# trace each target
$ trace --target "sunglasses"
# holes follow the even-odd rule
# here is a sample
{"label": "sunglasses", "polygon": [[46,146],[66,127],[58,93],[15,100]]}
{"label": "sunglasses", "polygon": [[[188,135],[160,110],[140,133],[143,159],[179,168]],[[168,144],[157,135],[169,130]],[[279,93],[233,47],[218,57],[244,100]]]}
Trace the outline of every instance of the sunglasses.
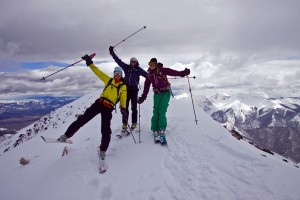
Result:
{"label": "sunglasses", "polygon": [[114,75],[122,75],[122,72],[114,72]]}
{"label": "sunglasses", "polygon": [[130,63],[138,63],[135,61],[130,61]]}
{"label": "sunglasses", "polygon": [[149,64],[148,62],[149,66],[156,66],[156,62],[149,62]]}

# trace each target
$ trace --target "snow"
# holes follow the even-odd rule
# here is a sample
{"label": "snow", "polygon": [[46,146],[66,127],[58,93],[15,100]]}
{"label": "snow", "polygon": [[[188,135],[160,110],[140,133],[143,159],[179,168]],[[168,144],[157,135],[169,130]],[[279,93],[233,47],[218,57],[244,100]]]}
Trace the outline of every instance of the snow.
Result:
{"label": "snow", "polygon": [[[59,109],[52,113],[54,123],[58,124],[55,128],[51,126],[31,139],[1,155],[0,160],[0,197],[4,200],[26,199],[35,200],[69,200],[117,200],[121,199],[128,200],[142,199],[155,200],[163,199],[190,200],[203,199],[242,200],[265,199],[280,200],[284,199],[295,200],[300,199],[300,171],[293,162],[284,163],[279,155],[271,155],[259,150],[244,140],[237,140],[224,128],[198,107],[196,109],[198,124],[196,125],[190,97],[176,99],[172,98],[168,109],[167,148],[154,143],[150,127],[150,122],[152,114],[152,94],[150,93],[147,100],[140,106],[141,114],[141,143],[139,143],[139,133],[133,133],[138,144],[134,143],[132,135],[118,140],[115,135],[120,132],[121,120],[120,112],[113,113],[112,128],[112,139],[107,154],[108,171],[104,174],[98,174],[98,165],[97,148],[100,142],[100,115],[96,117],[79,130],[72,138],[74,144],[46,144],[39,136],[52,137],[57,137],[64,133],[67,128],[75,119],[75,115],[83,112],[99,95],[100,91],[85,96]],[[30,163],[24,166],[19,164],[20,157],[30,159]],[[61,157],[65,145],[69,151],[68,155]],[[10,139],[17,139],[18,135],[25,132],[26,128]]]}
{"label": "snow", "polygon": [[183,93],[181,94],[176,96],[173,98],[178,99],[185,98],[189,96],[187,93]]}

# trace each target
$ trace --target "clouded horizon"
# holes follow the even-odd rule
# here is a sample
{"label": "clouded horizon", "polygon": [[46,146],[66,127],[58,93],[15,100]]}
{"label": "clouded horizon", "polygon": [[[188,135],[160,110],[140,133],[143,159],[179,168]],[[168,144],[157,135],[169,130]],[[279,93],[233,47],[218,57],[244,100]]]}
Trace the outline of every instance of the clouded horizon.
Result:
{"label": "clouded horizon", "polygon": [[[97,52],[95,60],[110,63],[114,67],[113,61],[108,52],[108,47],[116,44],[144,26],[148,27],[116,47],[116,53],[123,61],[128,62],[131,56],[137,57],[143,68],[147,68],[148,61],[154,56],[166,66],[173,66],[180,63],[190,66],[193,74],[199,77],[199,83],[216,87],[257,86],[283,86],[300,87],[299,79],[300,71],[300,20],[300,1],[294,0],[268,0],[264,1],[254,0],[239,1],[235,0],[216,1],[206,0],[194,0],[184,1],[180,0],[150,1],[126,0],[105,0],[101,1],[91,0],[86,1],[70,0],[55,1],[45,0],[41,1],[31,0],[22,1],[12,0],[8,1],[0,0],[0,72],[1,83],[0,94],[13,96],[23,92],[40,92],[40,83],[32,84],[36,78],[45,76],[43,72],[52,68],[43,66],[40,62],[59,63],[72,63],[78,60],[83,54]],[[63,73],[64,77],[57,76],[55,80],[44,84],[53,95],[68,92],[72,94],[83,93],[95,83],[95,89],[101,85],[97,80],[90,81],[92,73],[84,68],[75,67]],[[37,66],[31,69],[24,67],[24,63],[36,63],[40,63],[41,67]],[[63,86],[57,88],[57,81]]]}

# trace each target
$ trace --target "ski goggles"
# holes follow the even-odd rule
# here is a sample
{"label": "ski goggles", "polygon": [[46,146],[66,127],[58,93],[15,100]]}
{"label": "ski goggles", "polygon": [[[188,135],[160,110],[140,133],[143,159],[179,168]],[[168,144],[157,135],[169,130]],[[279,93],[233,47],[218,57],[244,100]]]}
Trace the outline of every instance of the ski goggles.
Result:
{"label": "ski goggles", "polygon": [[122,75],[122,72],[114,72],[114,75]]}

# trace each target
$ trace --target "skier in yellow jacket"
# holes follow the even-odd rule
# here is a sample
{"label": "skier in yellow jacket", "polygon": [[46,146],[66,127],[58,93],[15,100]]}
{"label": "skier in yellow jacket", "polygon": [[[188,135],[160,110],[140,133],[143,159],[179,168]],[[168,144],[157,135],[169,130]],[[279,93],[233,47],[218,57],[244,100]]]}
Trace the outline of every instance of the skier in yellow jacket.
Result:
{"label": "skier in yellow jacket", "polygon": [[99,155],[102,160],[106,159],[105,158],[105,153],[108,148],[111,138],[111,133],[112,133],[110,125],[111,125],[112,113],[114,109],[116,104],[120,101],[121,114],[126,114],[126,103],[127,91],[124,78],[122,76],[122,67],[115,67],[113,79],[96,67],[91,59],[87,54],[81,58],[86,61],[86,65],[90,67],[91,69],[100,80],[104,82],[104,89],[99,98],[88,108],[86,110],[83,115],[79,116],[77,120],[72,123],[68,128],[64,135],[60,136],[57,141],[63,142],[72,137],[80,128],[97,115],[101,112],[101,132],[102,136],[101,141]]}

